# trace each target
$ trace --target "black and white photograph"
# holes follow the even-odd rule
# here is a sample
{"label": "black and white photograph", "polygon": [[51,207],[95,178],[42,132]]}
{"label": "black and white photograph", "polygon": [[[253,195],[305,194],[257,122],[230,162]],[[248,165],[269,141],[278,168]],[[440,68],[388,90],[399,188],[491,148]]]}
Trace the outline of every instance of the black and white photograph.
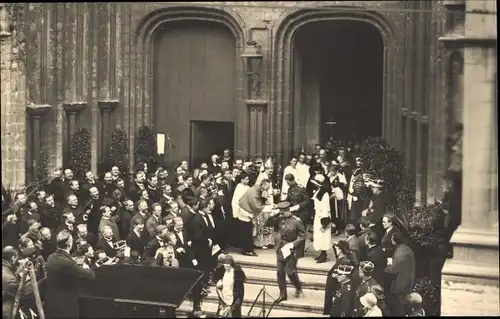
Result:
{"label": "black and white photograph", "polygon": [[393,317],[500,316],[499,218],[498,213],[497,0],[451,0],[365,1],[99,2],[0,2],[1,164],[2,200],[2,319]]}

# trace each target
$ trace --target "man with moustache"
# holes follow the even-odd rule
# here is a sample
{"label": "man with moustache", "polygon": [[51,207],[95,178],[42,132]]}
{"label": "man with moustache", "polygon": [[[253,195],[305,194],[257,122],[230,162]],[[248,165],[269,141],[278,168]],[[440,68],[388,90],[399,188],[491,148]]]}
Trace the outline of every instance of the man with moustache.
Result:
{"label": "man with moustache", "polygon": [[69,186],[70,182],[74,179],[74,175],[72,170],[68,168],[67,167],[64,171],[64,178],[63,182],[64,186],[64,193],[67,194],[69,190]]}
{"label": "man with moustache", "polygon": [[105,198],[113,198],[113,193],[116,188],[116,187],[113,182],[112,175],[109,171],[104,174],[104,180],[102,184],[100,186],[100,192],[102,197]]}
{"label": "man with moustache", "polygon": [[137,213],[134,215],[130,221],[130,223],[129,227],[131,232],[134,226],[134,221],[137,219],[142,219],[144,222],[149,218],[148,205],[146,201],[142,200],[137,205]]}
{"label": "man with moustache", "polygon": [[113,232],[112,228],[108,225],[104,225],[101,230],[96,248],[99,249],[103,250],[106,254],[108,256],[112,258],[116,257],[117,253],[115,249],[114,244],[116,242],[114,233]]}

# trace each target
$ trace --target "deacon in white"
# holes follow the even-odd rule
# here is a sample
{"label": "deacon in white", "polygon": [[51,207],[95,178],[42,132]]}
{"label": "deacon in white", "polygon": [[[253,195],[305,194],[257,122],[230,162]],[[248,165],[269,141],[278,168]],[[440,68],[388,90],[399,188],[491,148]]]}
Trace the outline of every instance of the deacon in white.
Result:
{"label": "deacon in white", "polygon": [[281,201],[282,201],[286,200],[289,187],[288,183],[285,181],[285,177],[287,174],[291,174],[295,177],[295,181],[299,180],[298,173],[296,168],[298,160],[295,156],[293,157],[292,157],[288,166],[284,169],[283,176],[282,186],[281,195]]}
{"label": "deacon in white", "polygon": [[302,154],[299,155],[298,162],[296,165],[297,176],[296,180],[297,184],[303,187],[306,187],[310,177],[310,166],[306,164],[306,155],[302,153]]}
{"label": "deacon in white", "polygon": [[345,198],[343,188],[345,188],[347,184],[346,178],[344,174],[340,170],[340,164],[334,160],[331,163],[327,177],[328,176],[332,190],[332,195],[329,197],[332,199],[332,203],[335,207],[331,207],[334,217],[338,218],[344,221],[348,220],[344,203]]}
{"label": "deacon in white", "polygon": [[320,254],[316,258],[317,263],[322,263],[327,261],[327,252],[332,246],[331,222],[330,209],[330,203],[328,191],[324,188],[325,182],[325,176],[321,174],[317,174],[312,181],[312,182],[317,188],[313,196],[315,213],[313,225],[313,246],[315,250],[320,251]]}

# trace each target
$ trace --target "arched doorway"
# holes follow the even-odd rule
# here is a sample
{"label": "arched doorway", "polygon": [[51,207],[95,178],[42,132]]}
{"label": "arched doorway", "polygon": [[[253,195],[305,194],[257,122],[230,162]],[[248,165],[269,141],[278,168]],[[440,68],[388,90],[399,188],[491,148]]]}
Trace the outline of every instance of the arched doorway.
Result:
{"label": "arched doorway", "polygon": [[307,136],[303,143],[309,146],[318,143],[323,145],[330,139],[349,141],[361,140],[370,136],[382,136],[384,101],[384,42],[379,30],[369,22],[345,19],[314,22],[306,24],[297,31],[293,42],[295,70],[294,74],[295,92],[294,100],[295,110],[301,115],[295,118],[294,125]]}
{"label": "arched doorway", "polygon": [[166,135],[171,146],[165,154],[165,164],[171,164],[180,160],[189,159],[193,166],[208,159],[213,152],[221,152],[225,148],[234,149],[234,124],[236,117],[235,101],[236,73],[236,40],[232,32],[224,25],[216,22],[187,20],[178,22],[171,22],[157,32],[154,39],[154,94],[155,116],[154,121],[157,133]]}

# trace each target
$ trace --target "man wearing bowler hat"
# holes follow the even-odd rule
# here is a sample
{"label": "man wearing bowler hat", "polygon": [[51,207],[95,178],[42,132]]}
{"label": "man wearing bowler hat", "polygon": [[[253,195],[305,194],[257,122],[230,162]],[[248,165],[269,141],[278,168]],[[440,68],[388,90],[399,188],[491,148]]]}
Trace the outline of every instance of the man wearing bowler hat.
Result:
{"label": "man wearing bowler hat", "polygon": [[268,221],[268,225],[276,227],[280,236],[276,244],[277,252],[277,276],[280,295],[276,302],[277,303],[287,300],[286,274],[296,289],[296,297],[302,296],[302,285],[298,276],[296,251],[304,242],[306,238],[306,234],[304,226],[298,217],[294,216],[290,211],[290,202],[285,201],[277,204],[277,209],[272,212]]}

